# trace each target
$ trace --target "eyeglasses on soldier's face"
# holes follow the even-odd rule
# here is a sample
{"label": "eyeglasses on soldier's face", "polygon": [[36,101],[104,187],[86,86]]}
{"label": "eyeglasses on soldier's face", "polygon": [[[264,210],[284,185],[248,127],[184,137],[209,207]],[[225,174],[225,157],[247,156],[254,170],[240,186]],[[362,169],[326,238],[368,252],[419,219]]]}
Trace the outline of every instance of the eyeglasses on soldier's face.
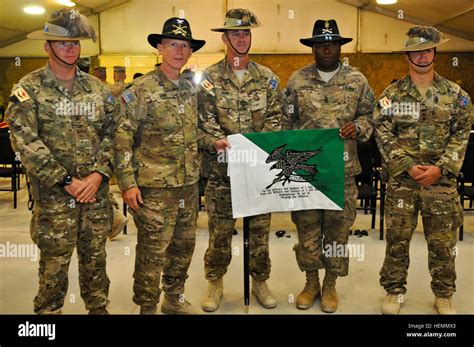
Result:
{"label": "eyeglasses on soldier's face", "polygon": [[80,47],[80,42],[78,41],[48,41],[52,44],[54,44],[54,46],[60,49],[72,48],[76,48]]}

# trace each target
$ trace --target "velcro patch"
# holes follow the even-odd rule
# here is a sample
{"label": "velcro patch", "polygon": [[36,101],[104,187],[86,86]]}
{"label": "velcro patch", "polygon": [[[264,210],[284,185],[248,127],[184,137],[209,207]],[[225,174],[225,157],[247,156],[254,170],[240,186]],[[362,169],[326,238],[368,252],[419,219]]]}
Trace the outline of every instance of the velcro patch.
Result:
{"label": "velcro patch", "polygon": [[268,85],[270,89],[275,90],[278,86],[278,81],[275,79],[270,79]]}
{"label": "velcro patch", "polygon": [[29,100],[30,98],[27,92],[21,86],[17,86],[12,92],[15,97],[21,102],[23,102]]}
{"label": "velcro patch", "polygon": [[387,109],[391,107],[392,105],[390,98],[389,100],[385,95],[385,97],[379,100],[379,104],[383,109]]}
{"label": "velcro patch", "polygon": [[205,79],[200,83],[200,84],[203,89],[207,92],[210,92],[214,87],[213,85],[209,80]]}
{"label": "velcro patch", "polygon": [[122,98],[125,103],[127,104],[135,100],[135,96],[132,94],[130,90],[126,89],[121,95]]}

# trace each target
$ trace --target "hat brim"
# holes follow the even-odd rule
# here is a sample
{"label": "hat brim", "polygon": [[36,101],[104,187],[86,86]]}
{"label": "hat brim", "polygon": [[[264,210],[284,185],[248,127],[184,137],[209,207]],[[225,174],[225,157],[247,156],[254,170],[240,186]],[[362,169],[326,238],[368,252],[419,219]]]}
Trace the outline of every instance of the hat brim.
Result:
{"label": "hat brim", "polygon": [[300,43],[304,45],[309,47],[313,47],[315,43],[335,42],[342,44],[340,45],[344,45],[354,40],[351,38],[338,37],[330,41],[327,40],[323,37],[310,37],[312,38],[308,38],[300,39]]}
{"label": "hat brim", "polygon": [[402,49],[395,51],[393,51],[397,53],[406,52],[413,52],[425,50],[437,47],[445,43],[450,40],[449,38],[447,39],[443,39],[439,42],[438,43],[428,42],[408,47],[403,47]]}
{"label": "hat brim", "polygon": [[212,28],[211,31],[218,32],[223,32],[231,30],[246,30],[253,29],[263,26],[261,25],[250,25],[246,26],[227,26],[215,28]]}
{"label": "hat brim", "polygon": [[173,35],[151,34],[149,34],[147,39],[149,44],[154,48],[156,49],[157,48],[157,44],[161,43],[162,39],[166,38],[179,40],[186,41],[190,42],[190,45],[194,52],[198,51],[201,48],[205,45],[206,41],[204,40],[189,39],[182,37],[184,36]]}
{"label": "hat brim", "polygon": [[36,40],[40,40],[61,41],[68,41],[87,40],[91,40],[91,38],[87,37],[68,37],[53,35],[48,34],[41,30],[37,31],[35,31],[28,34],[27,37],[29,39]]}

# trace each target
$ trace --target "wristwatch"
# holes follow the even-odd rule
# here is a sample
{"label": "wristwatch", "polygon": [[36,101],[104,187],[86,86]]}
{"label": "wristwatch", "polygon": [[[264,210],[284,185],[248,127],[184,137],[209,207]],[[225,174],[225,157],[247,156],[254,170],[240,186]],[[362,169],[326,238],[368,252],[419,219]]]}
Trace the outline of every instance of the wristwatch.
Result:
{"label": "wristwatch", "polygon": [[69,174],[67,175],[63,178],[61,182],[59,182],[59,185],[63,187],[67,185],[71,185],[72,183],[73,178],[72,175]]}
{"label": "wristwatch", "polygon": [[446,168],[442,168],[441,172],[443,176],[447,176],[449,172]]}

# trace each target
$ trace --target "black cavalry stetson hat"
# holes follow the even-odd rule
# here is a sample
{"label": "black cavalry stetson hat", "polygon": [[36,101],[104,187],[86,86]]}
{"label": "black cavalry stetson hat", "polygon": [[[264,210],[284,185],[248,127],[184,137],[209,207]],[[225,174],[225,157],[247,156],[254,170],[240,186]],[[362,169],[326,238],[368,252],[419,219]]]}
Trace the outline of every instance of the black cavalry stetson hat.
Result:
{"label": "black cavalry stetson hat", "polygon": [[331,42],[338,42],[342,45],[352,41],[352,38],[345,38],[340,35],[338,27],[336,21],[333,19],[329,20],[317,20],[314,24],[312,36],[311,38],[304,38],[299,41],[304,45],[311,47],[316,43]]}
{"label": "black cavalry stetson hat", "polygon": [[175,39],[189,41],[194,53],[205,45],[206,41],[202,40],[198,40],[193,38],[189,22],[183,18],[173,17],[166,20],[163,26],[162,34],[152,34],[148,35],[148,41],[151,46],[156,48],[157,44],[161,42],[163,38]]}

